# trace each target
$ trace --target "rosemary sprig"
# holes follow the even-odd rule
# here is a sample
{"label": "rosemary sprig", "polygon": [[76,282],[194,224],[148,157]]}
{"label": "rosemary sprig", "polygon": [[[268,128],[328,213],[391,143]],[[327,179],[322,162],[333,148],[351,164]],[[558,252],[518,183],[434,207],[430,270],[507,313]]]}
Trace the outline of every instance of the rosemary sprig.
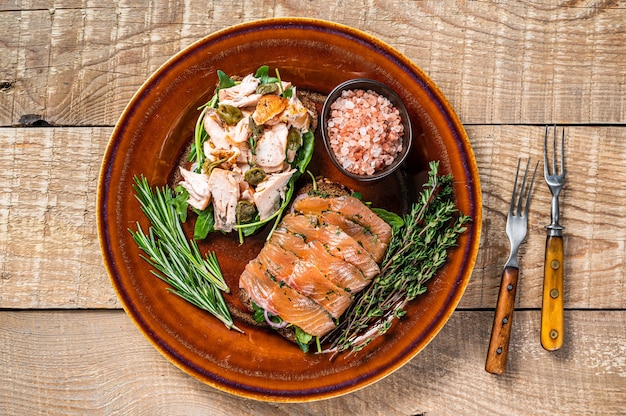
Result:
{"label": "rosemary sprig", "polygon": [[410,301],[426,291],[425,283],[444,265],[447,259],[447,250],[457,244],[458,238],[466,229],[465,224],[471,219],[457,211],[453,198],[452,179],[450,175],[438,176],[438,162],[432,162],[430,166],[429,179],[420,195],[419,199],[412,207],[411,211],[403,219],[405,224],[394,228],[391,240],[381,267],[381,272],[367,289],[357,295],[357,299],[344,315],[336,328],[323,338],[323,342],[329,346],[326,352],[338,353],[350,349],[354,352],[359,351],[377,337],[387,332],[394,320],[402,317],[406,312],[404,308]]}
{"label": "rosemary sprig", "polygon": [[139,248],[147,254],[141,256],[158,271],[151,272],[170,285],[169,290],[198,307],[211,313],[229,328],[241,331],[234,323],[221,292],[229,292],[214,252],[209,253],[203,258],[195,241],[186,239],[173,202],[175,198],[171,189],[167,187],[152,189],[143,175],[139,178],[135,177],[134,189],[142,210],[152,223],[147,235],[137,222],[137,231],[129,230]]}

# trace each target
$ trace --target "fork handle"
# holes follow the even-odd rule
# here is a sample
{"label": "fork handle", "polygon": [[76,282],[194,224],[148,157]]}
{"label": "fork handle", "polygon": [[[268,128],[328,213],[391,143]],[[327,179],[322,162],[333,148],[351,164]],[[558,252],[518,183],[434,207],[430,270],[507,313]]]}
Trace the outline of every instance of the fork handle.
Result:
{"label": "fork handle", "polygon": [[551,351],[557,350],[562,347],[564,334],[563,333],[564,324],[563,309],[563,236],[548,236],[546,243],[542,305],[541,326],[541,343],[544,349]]}
{"label": "fork handle", "polygon": [[514,307],[519,273],[519,269],[508,265],[503,272],[496,308],[485,368],[486,371],[493,374],[502,374],[506,371],[506,366]]}

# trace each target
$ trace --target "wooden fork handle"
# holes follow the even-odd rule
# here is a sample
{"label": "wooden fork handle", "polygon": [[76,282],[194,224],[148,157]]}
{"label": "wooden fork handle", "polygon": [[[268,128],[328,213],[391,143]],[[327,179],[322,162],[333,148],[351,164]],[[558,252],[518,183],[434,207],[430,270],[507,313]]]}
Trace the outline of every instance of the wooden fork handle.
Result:
{"label": "wooden fork handle", "polygon": [[541,326],[541,343],[544,349],[551,351],[557,350],[562,347],[564,334],[563,333],[564,324],[563,309],[563,236],[548,236],[546,243],[542,305]]}
{"label": "wooden fork handle", "polygon": [[505,372],[508,353],[512,321],[518,280],[519,270],[513,267],[506,267],[503,272],[496,308],[485,368],[486,371],[493,374],[502,374]]}

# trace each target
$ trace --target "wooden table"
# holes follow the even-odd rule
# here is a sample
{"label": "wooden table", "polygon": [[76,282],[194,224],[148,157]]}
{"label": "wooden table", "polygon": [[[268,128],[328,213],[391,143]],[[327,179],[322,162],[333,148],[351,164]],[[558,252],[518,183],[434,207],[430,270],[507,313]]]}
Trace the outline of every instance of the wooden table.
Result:
{"label": "wooden table", "polygon": [[[626,16],[626,1],[399,1],[261,1],[150,2],[151,6],[138,6],[136,1],[7,0],[0,2],[0,240],[0,415],[60,414],[208,415],[343,414],[419,415],[484,414],[528,415],[583,414],[626,414]],[[339,398],[303,404],[272,404],[231,396],[187,376],[158,353],[140,333],[121,308],[103,266],[98,244],[95,215],[96,187],[101,160],[112,129],[127,102],[145,79],[170,56],[207,34],[230,25],[273,16],[307,16],[339,22],[368,32],[402,51],[434,80],[455,108],[468,132],[480,171],[484,202],[484,219],[480,253],[470,283],[459,307],[445,327],[426,349],[396,373],[371,386]],[[549,222],[549,190],[542,181],[536,188],[530,216],[529,235],[521,250],[521,276],[506,375],[495,376],[483,371],[502,267],[509,252],[503,225],[517,157],[541,159],[545,124],[565,126],[568,181],[562,197],[562,222],[565,228],[565,345],[557,352],[543,351],[539,339],[545,225]]]}

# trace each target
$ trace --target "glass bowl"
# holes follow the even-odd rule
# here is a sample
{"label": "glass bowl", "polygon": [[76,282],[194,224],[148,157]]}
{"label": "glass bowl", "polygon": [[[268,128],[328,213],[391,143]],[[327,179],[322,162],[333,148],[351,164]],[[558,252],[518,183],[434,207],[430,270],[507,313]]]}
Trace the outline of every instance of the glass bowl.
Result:
{"label": "glass bowl", "polygon": [[[388,86],[382,83],[371,79],[361,78],[346,81],[340,84],[331,91],[324,103],[320,121],[320,125],[323,141],[330,158],[334,165],[345,175],[359,181],[378,181],[390,175],[398,169],[403,163],[409,153],[413,139],[413,133],[409,114],[402,100],[394,90]],[[396,154],[392,163],[378,169],[371,174],[362,174],[351,171],[346,168],[341,160],[341,156],[336,153],[331,146],[330,140],[329,123],[332,118],[332,113],[331,106],[346,90],[357,90],[372,91],[386,98],[390,101],[394,108],[398,110],[403,128],[403,134],[401,138],[402,144],[401,150]]]}

